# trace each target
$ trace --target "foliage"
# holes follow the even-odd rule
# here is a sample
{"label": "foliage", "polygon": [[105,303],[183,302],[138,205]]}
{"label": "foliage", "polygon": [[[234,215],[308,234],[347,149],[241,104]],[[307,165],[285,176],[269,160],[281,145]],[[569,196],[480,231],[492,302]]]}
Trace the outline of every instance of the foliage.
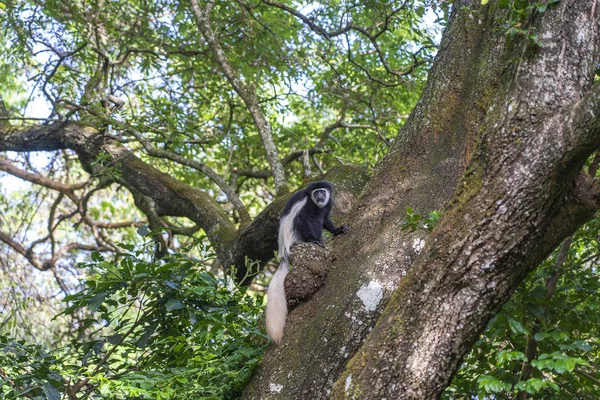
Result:
{"label": "foliage", "polygon": [[438,222],[441,217],[441,212],[434,210],[430,212],[425,216],[417,213],[413,211],[412,207],[407,207],[406,212],[406,217],[400,224],[401,230],[410,230],[412,233],[418,229],[422,229],[431,232]]}
{"label": "foliage", "polygon": [[[544,13],[549,7],[559,2],[561,0],[498,0],[498,6],[502,9],[508,10],[508,14],[504,24],[505,33],[511,41],[516,37],[523,37],[537,46],[541,46],[535,27],[530,26],[530,21],[533,16]],[[482,0],[482,4],[488,3],[488,0]]]}
{"label": "foliage", "polygon": [[207,270],[206,265],[212,255],[207,249],[203,251],[204,259],[196,260],[176,252],[164,260],[155,260],[148,256],[151,247],[135,248],[125,245],[129,252],[120,254],[117,262],[108,261],[98,253],[92,253],[92,262],[79,265],[91,271],[84,290],[65,299],[68,305],[63,314],[71,314],[85,308],[94,313],[78,326],[80,337],[64,347],[47,352],[37,346],[30,346],[2,335],[0,339],[0,383],[3,399],[43,396],[51,400],[65,393],[71,398],[82,398],[92,394],[108,399],[178,399],[225,398],[233,396],[243,385],[260,359],[266,339],[256,326],[262,311],[262,296],[254,297],[232,285],[228,279],[217,278]]}
{"label": "foliage", "polygon": [[[529,399],[594,399],[600,397],[600,350],[600,323],[598,318],[600,283],[598,265],[598,235],[600,231],[600,219],[596,218],[579,229],[574,235],[565,262],[561,265],[557,265],[560,249],[551,255],[529,278],[521,284],[511,299],[490,322],[486,331],[477,342],[471,352],[463,361],[462,366],[444,395],[445,399],[468,398],[514,398],[517,393],[524,391]],[[555,289],[550,293],[553,277],[558,279]],[[521,371],[531,365],[530,373],[525,374]]]}

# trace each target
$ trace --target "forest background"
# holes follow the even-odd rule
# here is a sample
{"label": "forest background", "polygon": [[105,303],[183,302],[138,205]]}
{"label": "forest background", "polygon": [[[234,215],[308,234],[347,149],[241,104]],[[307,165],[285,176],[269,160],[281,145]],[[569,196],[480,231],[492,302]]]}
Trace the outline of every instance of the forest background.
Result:
{"label": "forest background", "polygon": [[[407,398],[487,398],[594,399],[600,396],[600,347],[597,195],[599,88],[598,13],[595,1],[572,2],[551,0],[443,1],[428,0],[303,2],[299,1],[62,1],[0,0],[0,397],[10,399],[156,398],[165,399],[301,397],[312,389],[311,398],[364,398],[399,392]],[[276,266],[277,216],[291,192],[321,175],[335,183],[334,221],[350,224],[349,236],[327,239],[328,252],[303,247],[318,263],[292,273],[297,282],[310,282],[315,291],[298,284],[288,341],[280,350],[268,344],[262,321],[265,289]],[[452,343],[440,343],[440,361],[415,351],[436,377],[428,388],[405,380],[408,389],[393,386],[404,376],[423,382],[423,371],[392,359],[372,369],[384,377],[368,392],[355,377],[379,332],[424,347],[409,330],[382,326],[369,336],[382,313],[390,322],[395,298],[413,301],[423,315],[432,313],[406,287],[424,288],[419,282],[444,282],[444,271],[456,271],[457,291],[445,300],[447,284],[431,289],[449,309],[463,288],[490,288],[499,295],[487,302],[470,293],[483,312],[455,311],[475,321],[470,328],[459,317]],[[506,177],[503,182],[527,195],[517,202],[493,196],[510,190],[489,190],[498,174],[489,172],[526,153],[548,154],[548,150],[528,142],[536,137],[571,138],[577,149],[554,145],[559,173],[536,181],[530,172],[531,192]],[[489,224],[473,243],[510,242],[502,251],[461,243],[462,252],[485,253],[474,261],[484,286],[435,249],[431,235],[449,251],[455,248],[445,232],[450,229],[466,237],[479,219],[467,217],[479,192],[493,201],[501,229]],[[579,125],[547,131],[543,122],[574,103],[592,117]],[[575,188],[583,178],[592,193],[582,212]],[[500,125],[514,134],[507,142],[491,140]],[[494,149],[517,147],[519,155],[494,158]],[[420,332],[442,333],[421,319]],[[314,386],[306,377],[325,370]],[[526,97],[531,94],[545,102],[541,107]],[[520,104],[528,104],[527,119],[519,111]],[[316,373],[289,365],[312,365]],[[559,39],[573,54],[560,53]],[[522,171],[507,163],[511,177]],[[329,310],[342,302],[346,312]],[[538,202],[534,192],[550,196]],[[577,108],[568,115],[579,122]]]}

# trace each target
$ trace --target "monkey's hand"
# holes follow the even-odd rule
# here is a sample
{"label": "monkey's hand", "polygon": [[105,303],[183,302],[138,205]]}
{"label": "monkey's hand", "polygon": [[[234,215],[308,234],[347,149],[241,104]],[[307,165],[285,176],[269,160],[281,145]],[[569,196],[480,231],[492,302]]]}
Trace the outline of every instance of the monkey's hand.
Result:
{"label": "monkey's hand", "polygon": [[319,239],[321,240],[316,240],[311,243],[314,243],[320,246],[321,247],[325,248],[325,244],[323,240],[324,239]]}
{"label": "monkey's hand", "polygon": [[346,234],[347,233],[349,229],[347,225],[343,225],[343,226],[338,227],[336,231],[335,230],[334,235]]}

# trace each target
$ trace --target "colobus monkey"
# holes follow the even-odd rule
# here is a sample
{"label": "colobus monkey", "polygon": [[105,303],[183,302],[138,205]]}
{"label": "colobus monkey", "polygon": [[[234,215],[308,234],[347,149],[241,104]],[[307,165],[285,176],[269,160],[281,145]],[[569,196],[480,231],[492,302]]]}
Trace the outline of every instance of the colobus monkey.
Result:
{"label": "colobus monkey", "polygon": [[285,295],[284,282],[289,269],[289,258],[291,246],[299,242],[312,242],[324,247],[322,236],[323,227],[335,235],[346,233],[348,229],[347,226],[336,227],[329,217],[333,203],[332,196],[333,187],[329,181],[319,181],[309,184],[306,188],[295,193],[286,204],[281,214],[278,241],[278,253],[281,261],[278,269],[274,275],[269,286],[267,294],[266,325],[268,334],[272,341],[278,344],[282,341],[287,313],[287,304]]}

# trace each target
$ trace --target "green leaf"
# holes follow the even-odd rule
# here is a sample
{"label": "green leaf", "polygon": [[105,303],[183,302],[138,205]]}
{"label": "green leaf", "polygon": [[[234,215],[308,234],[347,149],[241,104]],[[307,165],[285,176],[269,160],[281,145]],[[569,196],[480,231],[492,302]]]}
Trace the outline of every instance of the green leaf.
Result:
{"label": "green leaf", "polygon": [[116,345],[121,341],[122,337],[122,335],[120,334],[115,334],[113,335],[105,337],[110,344]]}
{"label": "green leaf", "polygon": [[52,385],[49,383],[44,383],[42,387],[42,388],[47,400],[60,400],[61,398],[60,392]]}
{"label": "green leaf", "polygon": [[97,311],[98,307],[102,304],[105,299],[107,295],[107,293],[105,292],[101,292],[92,297],[88,302],[88,308],[93,312]]}
{"label": "green leaf", "polygon": [[167,311],[171,311],[181,309],[183,309],[185,306],[180,300],[175,298],[172,298],[168,300],[165,306]]}
{"label": "green leaf", "polygon": [[543,381],[541,379],[537,378],[529,378],[525,383],[525,391],[530,394],[534,394],[540,391],[544,385]]}
{"label": "green leaf", "polygon": [[157,329],[158,323],[155,322],[147,327],[144,333],[141,337],[136,344],[139,348],[143,348],[142,349],[146,347],[151,336],[155,333],[156,329]]}
{"label": "green leaf", "polygon": [[511,318],[508,319],[508,320],[510,328],[514,333],[519,333],[527,335],[529,333],[527,329],[519,322]]}
{"label": "green leaf", "polygon": [[504,390],[509,390],[511,385],[509,383],[505,383],[496,378],[492,376],[487,375],[483,375],[478,377],[477,381],[479,389],[482,389],[489,393],[496,393],[500,392]]}

